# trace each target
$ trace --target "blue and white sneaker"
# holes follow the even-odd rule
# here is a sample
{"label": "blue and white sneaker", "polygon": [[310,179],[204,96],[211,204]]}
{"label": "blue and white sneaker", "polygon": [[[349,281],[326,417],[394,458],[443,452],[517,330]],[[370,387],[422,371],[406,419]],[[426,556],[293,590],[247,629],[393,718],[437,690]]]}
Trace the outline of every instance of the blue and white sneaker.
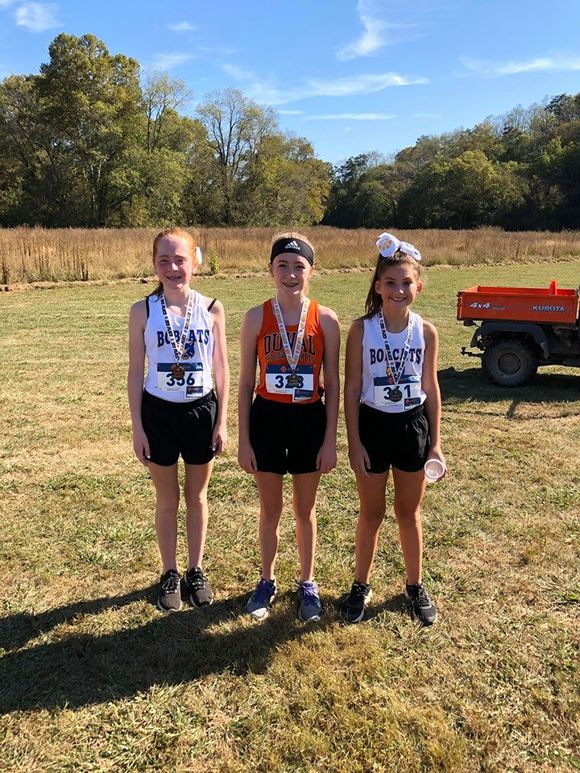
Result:
{"label": "blue and white sneaker", "polygon": [[260,621],[266,619],[270,613],[271,603],[276,594],[277,590],[275,580],[268,580],[261,578],[249,599],[246,606],[246,611],[255,619]]}
{"label": "blue and white sneaker", "polygon": [[298,581],[298,609],[297,614],[299,619],[305,622],[318,621],[322,614],[322,607],[316,582],[307,581]]}

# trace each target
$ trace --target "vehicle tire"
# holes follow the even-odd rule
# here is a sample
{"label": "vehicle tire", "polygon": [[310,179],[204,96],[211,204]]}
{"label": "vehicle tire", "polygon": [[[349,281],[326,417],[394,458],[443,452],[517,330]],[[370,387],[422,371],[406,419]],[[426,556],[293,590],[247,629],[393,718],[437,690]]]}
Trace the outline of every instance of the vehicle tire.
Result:
{"label": "vehicle tire", "polygon": [[521,339],[515,338],[503,338],[492,342],[486,348],[483,354],[482,361],[483,370],[490,380],[499,385],[513,387],[525,384],[535,375],[538,365],[538,358],[528,344]]}

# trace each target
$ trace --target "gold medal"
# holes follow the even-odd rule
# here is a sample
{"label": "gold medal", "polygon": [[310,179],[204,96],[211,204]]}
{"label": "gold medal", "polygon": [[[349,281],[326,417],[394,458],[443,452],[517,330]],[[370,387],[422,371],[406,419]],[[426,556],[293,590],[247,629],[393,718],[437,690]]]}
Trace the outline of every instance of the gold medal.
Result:
{"label": "gold medal", "polygon": [[400,401],[403,395],[401,390],[398,386],[389,390],[388,399],[393,402],[397,402]]}
{"label": "gold medal", "polygon": [[286,387],[291,388],[301,388],[303,385],[303,377],[297,374],[293,373],[286,377]]}
{"label": "gold medal", "polygon": [[173,363],[171,367],[171,372],[173,376],[177,379],[182,379],[185,375],[185,371],[183,367],[177,363]]}

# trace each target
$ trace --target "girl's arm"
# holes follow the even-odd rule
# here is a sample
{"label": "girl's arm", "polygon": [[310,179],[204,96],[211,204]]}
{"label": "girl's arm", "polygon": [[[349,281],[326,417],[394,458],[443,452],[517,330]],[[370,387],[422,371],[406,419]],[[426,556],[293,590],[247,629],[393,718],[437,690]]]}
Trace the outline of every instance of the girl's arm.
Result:
{"label": "girl's arm", "polygon": [[337,452],[336,443],[339,399],[340,388],[339,367],[340,331],[336,314],[331,310],[323,306],[319,307],[321,324],[324,334],[323,371],[324,375],[326,421],[325,437],[317,458],[317,469],[323,473],[329,473],[337,464]]}
{"label": "girl's arm", "polygon": [[422,379],[422,389],[426,393],[425,412],[428,420],[430,437],[431,441],[428,459],[439,459],[445,466],[445,459],[441,451],[440,442],[441,397],[437,373],[438,347],[438,336],[436,328],[431,323],[424,321],[425,352],[424,357]]}
{"label": "girl's arm", "polygon": [[212,307],[211,312],[213,323],[214,347],[212,360],[217,396],[217,413],[215,426],[212,436],[212,448],[217,455],[223,450],[227,442],[227,415],[230,377],[225,329],[225,315],[223,305],[217,300]]}
{"label": "girl's arm", "polygon": [[350,466],[356,474],[369,475],[370,462],[367,452],[361,442],[359,432],[359,409],[362,386],[362,355],[364,324],[362,319],[358,319],[352,324],[347,339],[344,396],[344,406],[347,430],[349,457]]}
{"label": "girl's arm", "polygon": [[240,333],[240,369],[238,399],[238,424],[239,428],[238,461],[244,471],[251,474],[256,472],[257,466],[255,455],[250,443],[249,427],[250,421],[250,412],[256,377],[257,349],[257,339],[262,322],[262,307],[258,306],[251,309],[245,314]]}
{"label": "girl's arm", "polygon": [[150,454],[149,443],[143,428],[141,416],[141,410],[144,376],[145,351],[144,334],[146,323],[146,306],[145,301],[140,301],[131,306],[129,321],[129,362],[127,382],[127,387],[133,434],[133,446],[135,454],[140,462],[146,465]]}

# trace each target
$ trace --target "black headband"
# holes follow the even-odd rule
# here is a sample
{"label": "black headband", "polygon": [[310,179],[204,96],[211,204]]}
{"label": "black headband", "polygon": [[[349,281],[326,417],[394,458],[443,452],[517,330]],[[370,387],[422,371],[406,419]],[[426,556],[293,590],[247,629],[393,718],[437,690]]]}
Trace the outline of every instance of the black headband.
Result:
{"label": "black headband", "polygon": [[298,238],[287,237],[276,240],[272,246],[270,258],[270,264],[278,255],[289,252],[294,253],[303,257],[313,266],[314,260],[314,253],[312,248],[304,241]]}

